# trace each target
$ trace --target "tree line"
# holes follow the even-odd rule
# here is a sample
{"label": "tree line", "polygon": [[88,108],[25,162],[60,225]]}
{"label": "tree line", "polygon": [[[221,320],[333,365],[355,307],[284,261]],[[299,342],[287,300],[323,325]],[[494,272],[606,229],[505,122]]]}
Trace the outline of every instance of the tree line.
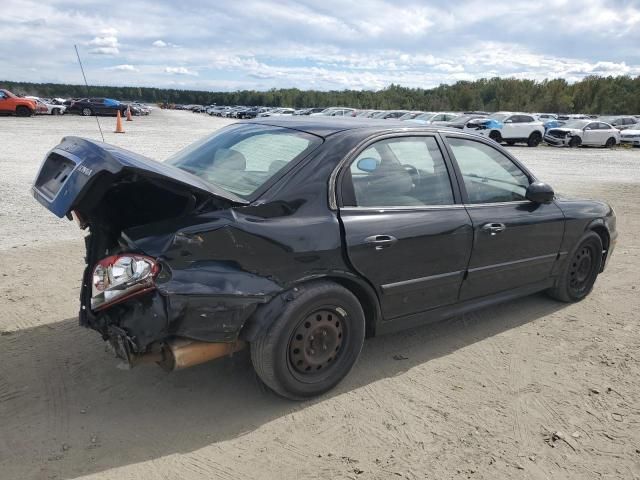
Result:
{"label": "tree line", "polygon": [[245,105],[276,106],[299,108],[312,107],[345,106],[364,109],[399,109],[433,111],[449,110],[454,111],[497,111],[501,110],[539,112],[607,114],[640,114],[640,76],[590,76],[571,84],[562,78],[539,81],[510,78],[496,78],[462,81],[429,89],[405,87],[393,84],[379,91],[361,90],[324,91],[291,88],[262,91],[248,90],[229,92],[215,92],[144,87],[108,86],[91,86],[43,83],[0,81],[0,86],[18,94],[68,98],[91,97],[105,97],[123,100],[135,100],[160,104]]}

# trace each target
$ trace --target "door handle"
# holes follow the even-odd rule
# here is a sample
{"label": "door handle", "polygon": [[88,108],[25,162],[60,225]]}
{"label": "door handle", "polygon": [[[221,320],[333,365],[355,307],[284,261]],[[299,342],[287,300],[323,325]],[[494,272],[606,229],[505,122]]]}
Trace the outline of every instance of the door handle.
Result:
{"label": "door handle", "polygon": [[488,233],[492,236],[502,232],[506,229],[506,226],[502,223],[487,223],[481,227],[481,230],[486,233]]}
{"label": "door handle", "polygon": [[396,237],[389,235],[384,234],[380,235],[375,235],[365,238],[365,243],[371,246],[375,247],[376,250],[379,250],[393,246],[397,241]]}

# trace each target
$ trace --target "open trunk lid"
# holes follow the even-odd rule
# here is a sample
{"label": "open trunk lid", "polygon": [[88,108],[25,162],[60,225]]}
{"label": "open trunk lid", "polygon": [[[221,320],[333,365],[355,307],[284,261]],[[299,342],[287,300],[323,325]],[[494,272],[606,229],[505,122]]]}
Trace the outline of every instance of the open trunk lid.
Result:
{"label": "open trunk lid", "polygon": [[112,183],[127,174],[136,175],[151,181],[156,181],[168,185],[173,189],[184,190],[196,195],[214,197],[236,205],[248,204],[247,200],[218,188],[183,170],[148,158],[115,146],[78,137],[64,137],[60,144],[48,153],[43,162],[32,188],[33,196],[45,207],[59,217],[68,216],[72,210],[82,206],[90,191],[99,195],[101,191],[106,191]]}

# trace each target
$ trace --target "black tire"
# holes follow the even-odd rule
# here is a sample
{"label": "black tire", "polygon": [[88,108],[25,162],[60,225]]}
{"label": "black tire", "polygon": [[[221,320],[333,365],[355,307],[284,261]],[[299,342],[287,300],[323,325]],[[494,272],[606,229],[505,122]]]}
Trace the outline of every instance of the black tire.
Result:
{"label": "black tire", "polygon": [[346,288],[329,281],[318,281],[298,287],[293,300],[287,302],[277,318],[262,337],[251,343],[251,357],[254,368],[260,378],[268,387],[281,396],[294,400],[300,400],[322,394],[334,387],[348,374],[360,354],[365,336],[365,322],[363,310],[357,298]]}
{"label": "black tire", "polygon": [[51,114],[54,115],[60,115],[60,109],[56,108],[53,108]]}
{"label": "black tire", "polygon": [[498,143],[500,143],[503,141],[500,132],[494,130],[490,132],[489,137],[491,139]]}
{"label": "black tire", "polygon": [[32,115],[34,115],[33,114],[32,110],[25,106],[16,106],[16,116],[21,117],[28,117]]}
{"label": "black tire", "polygon": [[83,109],[82,107],[81,114],[83,116],[92,116],[93,114],[93,113],[92,109],[88,107],[84,107]]}
{"label": "black tire", "polygon": [[537,131],[533,131],[530,135],[527,142],[528,147],[536,147],[541,143],[542,139],[542,135]]}
{"label": "black tire", "polygon": [[614,137],[610,137],[606,142],[604,147],[611,148],[615,147],[616,143],[616,141]]}
{"label": "black tire", "polygon": [[576,302],[581,300],[587,296],[591,291],[601,268],[603,258],[602,254],[603,248],[602,240],[597,233],[590,231],[583,236],[569,255],[554,287],[548,291],[549,295],[558,300],[565,302]]}
{"label": "black tire", "polygon": [[581,138],[576,136],[573,136],[569,142],[569,147],[574,148],[579,147],[581,144]]}

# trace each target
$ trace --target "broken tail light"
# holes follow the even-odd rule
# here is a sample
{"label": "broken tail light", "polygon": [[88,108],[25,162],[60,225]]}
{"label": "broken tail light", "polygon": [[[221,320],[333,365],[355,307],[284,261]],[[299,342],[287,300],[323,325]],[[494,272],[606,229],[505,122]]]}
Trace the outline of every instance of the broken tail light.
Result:
{"label": "broken tail light", "polygon": [[160,269],[159,265],[153,258],[135,254],[122,254],[107,257],[99,261],[94,268],[92,278],[92,285],[91,308],[97,310],[148,291],[155,288],[155,279]]}

